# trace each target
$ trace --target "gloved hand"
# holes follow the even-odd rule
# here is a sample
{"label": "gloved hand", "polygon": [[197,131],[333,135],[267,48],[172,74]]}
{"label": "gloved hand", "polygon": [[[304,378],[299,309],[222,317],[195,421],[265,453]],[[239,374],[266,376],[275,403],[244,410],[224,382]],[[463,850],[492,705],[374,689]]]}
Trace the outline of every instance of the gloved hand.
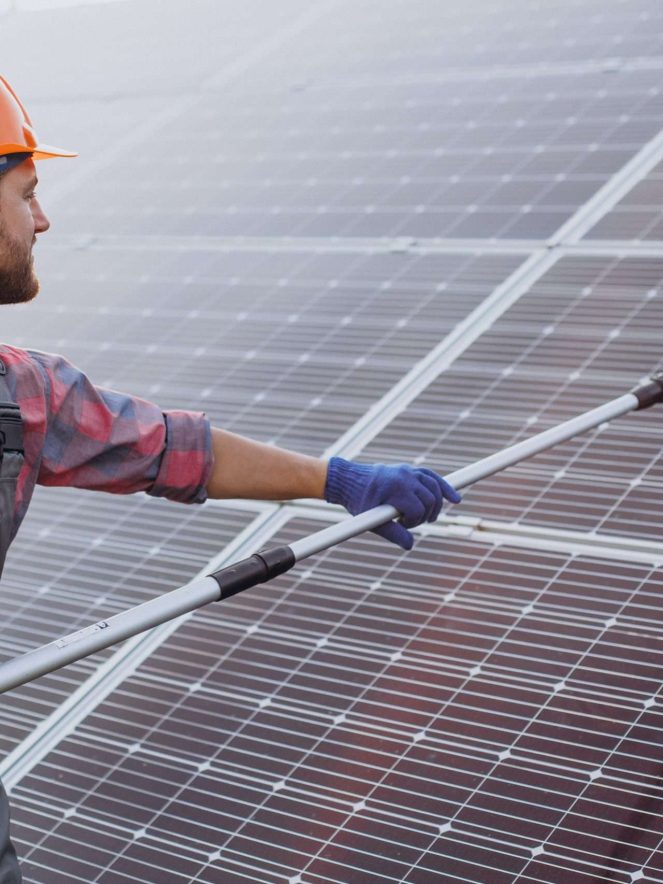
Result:
{"label": "gloved hand", "polygon": [[325,492],[326,502],[341,504],[353,515],[383,504],[393,505],[401,514],[401,518],[374,529],[376,533],[407,550],[412,548],[414,541],[413,535],[407,530],[425,521],[432,522],[436,520],[441,510],[444,498],[456,504],[461,500],[460,494],[440,476],[428,468],[414,468],[404,463],[392,466],[380,464],[369,465],[352,462],[333,456],[329,462]]}

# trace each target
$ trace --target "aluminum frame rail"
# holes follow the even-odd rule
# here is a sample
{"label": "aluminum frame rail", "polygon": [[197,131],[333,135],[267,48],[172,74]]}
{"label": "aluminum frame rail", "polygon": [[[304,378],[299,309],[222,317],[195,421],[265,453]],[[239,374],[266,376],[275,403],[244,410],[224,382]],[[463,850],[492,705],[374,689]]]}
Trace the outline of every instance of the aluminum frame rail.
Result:
{"label": "aluminum frame rail", "polygon": [[[399,517],[398,509],[384,504],[296,541],[292,545],[269,548],[203,578],[198,579],[161,596],[39,647],[0,666],[0,694],[5,692],[142,632],[215,601],[222,600],[286,572],[301,560]],[[659,372],[640,387],[609,402],[449,474],[446,478],[455,488],[463,489],[510,466],[627,413],[648,408],[663,401],[663,372]]]}

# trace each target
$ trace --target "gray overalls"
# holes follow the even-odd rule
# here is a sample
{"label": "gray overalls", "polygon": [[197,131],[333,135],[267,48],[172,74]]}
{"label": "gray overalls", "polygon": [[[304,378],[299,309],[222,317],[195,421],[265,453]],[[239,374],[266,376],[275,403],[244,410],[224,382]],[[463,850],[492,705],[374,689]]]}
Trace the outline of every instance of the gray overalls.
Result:
{"label": "gray overalls", "polygon": [[[24,459],[21,416],[19,406],[12,401],[12,396],[7,385],[5,364],[0,360],[0,574],[4,565],[8,548],[13,537],[14,517],[17,482]],[[0,782],[0,884],[20,884],[21,876],[15,852],[9,837],[9,805],[5,791]]]}

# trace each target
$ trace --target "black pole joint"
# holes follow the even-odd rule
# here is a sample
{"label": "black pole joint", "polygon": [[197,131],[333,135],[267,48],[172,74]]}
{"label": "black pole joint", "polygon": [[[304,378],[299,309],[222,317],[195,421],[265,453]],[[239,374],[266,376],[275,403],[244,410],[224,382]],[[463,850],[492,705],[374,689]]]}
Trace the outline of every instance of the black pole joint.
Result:
{"label": "black pole joint", "polygon": [[218,600],[224,600],[246,589],[269,580],[288,571],[296,562],[294,554],[290,547],[282,546],[263,550],[243,560],[209,575],[215,579],[219,586],[220,592]]}
{"label": "black pole joint", "polygon": [[663,402],[663,370],[652,375],[650,381],[640,387],[636,388],[633,392],[637,399],[639,404],[635,410],[639,410],[651,407],[655,404]]}

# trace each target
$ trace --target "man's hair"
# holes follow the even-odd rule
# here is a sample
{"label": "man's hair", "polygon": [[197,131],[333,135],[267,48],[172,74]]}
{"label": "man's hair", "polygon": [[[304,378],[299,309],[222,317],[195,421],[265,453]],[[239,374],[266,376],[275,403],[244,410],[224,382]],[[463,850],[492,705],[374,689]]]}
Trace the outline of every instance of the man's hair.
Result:
{"label": "man's hair", "polygon": [[[0,196],[2,192],[2,187],[3,181],[7,174],[10,169],[2,169],[0,172]],[[0,216],[4,215],[3,214],[2,205],[2,201],[0,198]]]}
{"label": "man's hair", "polygon": [[[1,198],[3,190],[2,188],[3,182],[8,173],[10,169],[5,168],[0,170],[0,196]],[[3,214],[2,199],[0,198],[0,216],[4,215]]]}
{"label": "man's hair", "polygon": [[17,152],[1,156],[0,157],[0,179],[13,168],[32,156],[32,152]]}

